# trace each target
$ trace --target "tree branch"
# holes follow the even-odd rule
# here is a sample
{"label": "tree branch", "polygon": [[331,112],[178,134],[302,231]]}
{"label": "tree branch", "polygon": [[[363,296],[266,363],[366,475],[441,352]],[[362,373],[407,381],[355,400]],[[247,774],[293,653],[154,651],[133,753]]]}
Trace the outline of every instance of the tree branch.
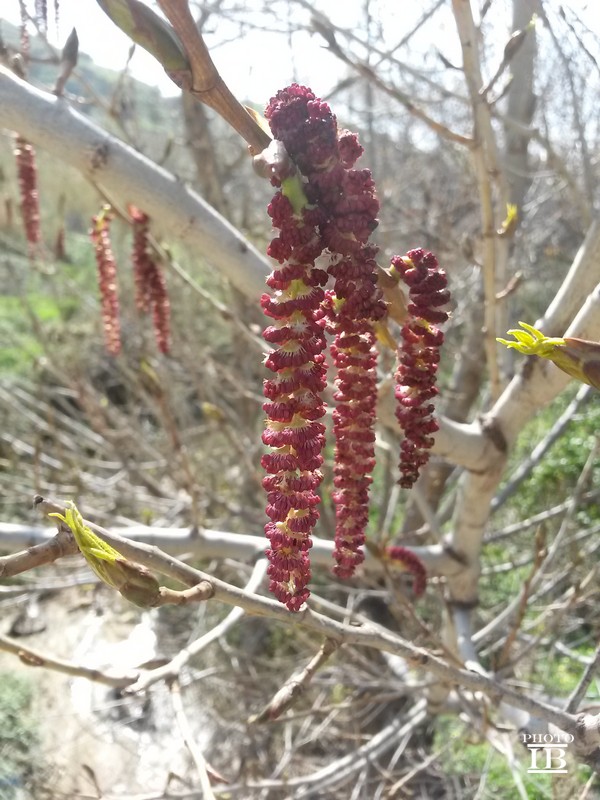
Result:
{"label": "tree branch", "polygon": [[101,189],[104,194],[124,209],[129,203],[143,209],[151,218],[154,230],[200,254],[244,294],[253,299],[258,298],[264,289],[265,278],[271,268],[267,259],[228,222],[215,211],[197,194],[171,174],[70,107],[64,99],[39,91],[0,65],[0,125],[19,133],[63,162],[70,164]]}
{"label": "tree branch", "polygon": [[508,194],[498,155],[488,102],[482,90],[483,82],[479,57],[478,38],[469,0],[453,0],[452,7],[462,49],[464,74],[472,106],[474,125],[474,143],[471,150],[476,173],[482,219],[483,277],[485,299],[484,320],[485,350],[491,386],[491,394],[494,399],[500,395],[501,385],[497,354],[496,331],[505,327],[502,323],[503,315],[496,303],[496,296],[506,284],[508,248],[497,235],[508,200]]}
{"label": "tree branch", "polygon": [[123,688],[130,685],[138,676],[137,672],[124,675],[111,675],[94,668],[90,668],[50,656],[33,649],[23,646],[20,642],[16,642],[5,636],[0,636],[0,650],[17,656],[26,666],[46,668],[73,677],[81,677],[114,688]]}
{"label": "tree branch", "polygon": [[[229,558],[247,562],[264,554],[266,543],[263,535],[244,534],[206,529],[172,528],[157,528],[141,526],[113,529],[112,533],[100,526],[86,520],[85,524],[108,541],[113,534],[116,541],[128,541],[166,550],[173,556],[189,553],[202,558]],[[0,557],[0,577],[11,577],[42,565],[51,563],[64,555],[76,554],[78,550],[72,538],[61,532],[59,542],[55,528],[11,523],[0,523],[0,543],[5,551],[16,550],[20,552]],[[424,564],[429,575],[448,575],[456,573],[462,566],[442,545],[410,547]],[[314,537],[311,558],[313,565],[326,569],[332,566],[333,541]],[[383,574],[382,562],[367,550],[365,554],[364,569],[373,574]],[[57,511],[63,506],[55,505]]]}

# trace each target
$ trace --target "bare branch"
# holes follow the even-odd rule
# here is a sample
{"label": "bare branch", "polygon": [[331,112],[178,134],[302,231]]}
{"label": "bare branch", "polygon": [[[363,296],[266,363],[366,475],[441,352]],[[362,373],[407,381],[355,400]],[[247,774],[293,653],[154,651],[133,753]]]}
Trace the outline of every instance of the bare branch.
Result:
{"label": "bare branch", "polygon": [[317,653],[304,668],[289,677],[264,709],[249,720],[250,723],[259,723],[276,719],[293,705],[317,671],[339,647],[338,643],[332,640],[326,640]]}
{"label": "bare branch", "polygon": [[37,90],[0,65],[0,125],[20,133],[64,162],[72,165],[91,181],[99,186],[123,209],[130,203],[143,209],[152,219],[158,232],[202,254],[203,258],[221,270],[224,276],[244,294],[254,299],[262,293],[266,275],[270,269],[268,262],[237,230],[183,183],[70,107],[65,100]]}
{"label": "bare branch", "polygon": [[159,0],[159,4],[182,42],[191,68],[191,84],[182,86],[197,99],[217,111],[248,143],[253,154],[258,154],[269,145],[271,138],[256,122],[232,94],[217,71],[191,13],[187,0]]}
{"label": "bare branch", "polygon": [[442,138],[467,147],[471,147],[473,143],[471,139],[451,130],[440,122],[434,119],[415,103],[403,92],[398,88],[384,81],[371,66],[347,54],[338,44],[334,35],[334,29],[329,20],[322,14],[313,10],[312,24],[316,31],[320,33],[326,41],[329,49],[339,59],[351,67],[386,94],[402,104],[411,115],[422,122]]}
{"label": "bare branch", "polygon": [[215,800],[215,796],[212,790],[209,773],[214,771],[210,770],[204,757],[194,738],[182,701],[180,687],[178,681],[173,681],[170,687],[170,694],[176,720],[184,742],[189,751],[197,771],[199,777],[203,800]]}
{"label": "bare branch", "polygon": [[[264,553],[265,543],[262,533],[255,535],[205,529],[173,528],[164,528],[141,526],[112,529],[116,541],[127,540],[166,550],[174,556],[190,553],[203,558],[233,558],[239,560],[252,560]],[[20,548],[25,544],[41,550],[34,550],[34,561],[27,551],[0,557],[0,575],[10,577],[51,562],[62,556],[77,553],[77,548],[67,536],[62,546],[68,549],[56,551],[55,535],[54,529],[15,523],[0,523],[0,542],[5,550]],[[424,564],[429,575],[451,575],[461,568],[460,562],[440,544],[410,547]],[[332,567],[333,541],[314,537],[311,555],[314,564],[323,568]],[[383,570],[380,560],[367,550],[365,554],[364,569],[373,574],[381,574]],[[108,541],[112,533],[86,519],[86,525]],[[61,505],[55,504],[52,508],[61,509]]]}
{"label": "bare branch", "polygon": [[[504,701],[555,724],[563,730],[574,735],[577,743],[581,737],[583,745],[591,747],[596,740],[600,741],[600,726],[595,735],[592,717],[582,726],[581,719],[520,693],[485,676],[457,668],[425,649],[418,647],[378,625],[365,621],[358,625],[338,622],[312,610],[309,605],[298,612],[291,612],[275,600],[252,594],[189,566],[154,547],[129,541],[96,526],[95,532],[132,561],[174,578],[189,586],[195,586],[205,581],[213,585],[213,599],[244,609],[248,613],[297,624],[339,644],[351,644],[392,653],[407,659],[412,666],[431,672],[444,681],[487,694],[495,704]],[[36,504],[45,513],[62,508],[40,497]]]}
{"label": "bare branch", "polygon": [[597,645],[594,656],[586,667],[576,687],[574,688],[565,705],[565,711],[572,713],[576,711],[585,696],[586,692],[600,665],[600,645]]}
{"label": "bare branch", "polygon": [[491,120],[491,114],[483,87],[483,80],[479,60],[478,39],[470,4],[461,0],[453,0],[452,6],[462,48],[464,73],[472,106],[474,122],[474,144],[471,150],[476,172],[482,220],[481,229],[483,248],[483,277],[485,301],[484,318],[484,329],[486,357],[490,378],[492,399],[500,395],[501,385],[497,356],[496,331],[503,328],[503,319],[498,310],[496,297],[506,284],[508,251],[505,242],[497,236],[508,202],[508,192],[498,156]]}
{"label": "bare branch", "polygon": [[0,636],[0,651],[11,653],[17,656],[26,666],[46,668],[73,677],[79,677],[114,688],[123,688],[131,684],[137,678],[137,673],[132,673],[125,675],[111,675],[96,669],[75,664],[71,662],[53,657],[34,649],[25,646],[5,636]]}
{"label": "bare branch", "polygon": [[[242,608],[236,607],[229,613],[225,619],[198,639],[182,649],[167,663],[140,676],[134,684],[128,687],[128,693],[134,693],[143,691],[153,684],[161,680],[171,681],[178,678],[183,668],[191,658],[197,655],[211,643],[217,640],[229,630],[245,615]],[[245,587],[245,591],[249,593],[255,593],[264,579],[267,564],[264,559],[257,561],[251,576]]]}

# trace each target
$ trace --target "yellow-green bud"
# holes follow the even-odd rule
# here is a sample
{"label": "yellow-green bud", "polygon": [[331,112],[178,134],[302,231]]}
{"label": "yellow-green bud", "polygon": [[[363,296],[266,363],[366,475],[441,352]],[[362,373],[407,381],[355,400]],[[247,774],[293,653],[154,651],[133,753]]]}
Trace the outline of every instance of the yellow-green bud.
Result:
{"label": "yellow-green bud", "polygon": [[160,587],[157,580],[148,569],[127,559],[85,525],[82,516],[73,502],[65,510],[65,514],[53,513],[48,516],[58,518],[69,527],[82,554],[91,568],[101,581],[120,592],[129,601],[141,607],[150,607],[156,605],[160,597]]}
{"label": "yellow-green bud", "polygon": [[510,341],[500,338],[496,340],[506,346],[517,350],[524,355],[533,355],[548,359],[557,365],[561,370],[580,381],[600,390],[600,343],[571,337],[559,338],[553,338],[547,337],[538,330],[524,322],[518,322],[524,330],[515,329],[508,331],[508,335],[513,335],[516,341]]}

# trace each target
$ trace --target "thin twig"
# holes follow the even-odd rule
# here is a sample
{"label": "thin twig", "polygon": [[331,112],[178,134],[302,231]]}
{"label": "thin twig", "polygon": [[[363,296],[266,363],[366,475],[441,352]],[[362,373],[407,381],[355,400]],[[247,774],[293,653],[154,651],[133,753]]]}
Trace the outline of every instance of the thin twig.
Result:
{"label": "thin twig", "polygon": [[456,735],[447,741],[442,747],[436,750],[418,764],[399,780],[391,786],[386,797],[392,800],[396,797],[405,797],[408,795],[400,795],[398,794],[405,785],[411,781],[414,777],[427,768],[451,748],[455,745],[455,741]]}
{"label": "thin twig", "polygon": [[[244,615],[244,609],[235,606],[226,618],[205,634],[178,652],[168,663],[139,676],[137,682],[127,688],[127,693],[134,693],[141,692],[160,680],[172,680],[178,678],[183,668],[190,660],[204,649],[211,643],[217,640],[235,625]],[[256,562],[252,574],[245,587],[246,592],[255,593],[265,577],[267,563],[264,558]]]}
{"label": "thin twig", "polygon": [[442,138],[467,147],[471,147],[473,143],[472,138],[466,137],[451,130],[446,126],[431,117],[403,92],[398,88],[384,81],[370,65],[348,55],[337,42],[334,33],[334,29],[329,20],[324,14],[318,13],[313,10],[312,26],[326,41],[329,49],[338,59],[349,66],[386,94],[401,103],[410,114],[422,122]]}
{"label": "thin twig", "polygon": [[[527,696],[483,675],[457,668],[425,649],[414,645],[381,626],[367,622],[357,625],[341,623],[316,612],[307,606],[298,612],[291,612],[275,600],[249,593],[191,567],[152,546],[136,544],[95,526],[95,531],[126,557],[149,568],[170,576],[189,586],[194,586],[205,580],[212,584],[215,600],[243,608],[246,612],[279,620],[287,624],[294,623],[341,644],[347,644],[370,648],[395,654],[410,661],[414,668],[432,672],[440,679],[473,691],[486,693],[496,705],[504,701],[539,717],[574,735],[576,742],[586,749],[597,746],[600,741],[600,730],[597,717],[590,715],[570,715],[560,709]],[[45,511],[64,508],[40,498],[37,505]]]}
{"label": "thin twig", "polygon": [[289,786],[297,787],[293,798],[302,798],[313,795],[316,787],[321,794],[325,789],[339,784],[346,781],[360,770],[367,764],[372,762],[380,755],[388,750],[397,742],[402,739],[408,734],[412,734],[425,719],[427,715],[425,699],[421,699],[416,702],[403,719],[396,719],[380,731],[366,743],[353,752],[330,763],[325,767],[309,776],[289,780]]}
{"label": "thin twig", "polygon": [[[543,561],[531,582],[530,591],[536,590],[544,576],[553,562],[566,535],[570,524],[578,508],[580,499],[586,486],[592,470],[595,464],[599,443],[597,439],[579,476],[576,486],[567,506],[566,512],[559,529]],[[477,632],[473,637],[474,642],[480,645],[487,639],[494,634],[498,628],[505,625],[519,609],[521,604],[521,596],[519,595],[512,600],[495,618]]]}
{"label": "thin twig", "polygon": [[553,425],[542,441],[538,443],[529,456],[522,460],[513,474],[491,503],[493,513],[511,497],[535,467],[543,458],[551,447],[563,434],[568,425],[573,421],[575,415],[579,408],[585,405],[594,394],[594,389],[587,385],[582,385],[574,398],[563,413]]}
{"label": "thin twig", "polygon": [[215,796],[212,790],[206,762],[202,753],[195,740],[190,727],[189,722],[182,703],[180,687],[177,681],[173,681],[170,687],[170,692],[171,700],[177,723],[184,742],[189,751],[199,776],[200,784],[203,794],[203,800],[215,800]]}
{"label": "thin twig", "polygon": [[497,665],[497,669],[501,669],[508,662],[511,650],[517,636],[517,634],[526,614],[533,579],[542,565],[545,552],[545,533],[544,528],[540,526],[536,532],[534,542],[535,551],[534,558],[534,562],[528,575],[524,580],[522,589],[520,593],[520,602],[515,614],[512,626],[507,635],[501,652],[498,658]]}
{"label": "thin twig", "polygon": [[593,660],[585,668],[578,684],[574,689],[568,699],[563,709],[569,713],[575,713],[584,697],[590,683],[600,665],[600,643],[596,648]]}
{"label": "thin twig", "polygon": [[268,147],[271,139],[233,95],[227,87],[214,64],[189,8],[188,0],[159,0],[159,5],[169,20],[182,43],[191,67],[191,82],[181,87],[191,93],[196,99],[212,108],[236,130],[247,142],[252,152],[256,154]]}
{"label": "thin twig", "polygon": [[94,668],[90,668],[50,656],[16,642],[8,637],[0,635],[0,650],[16,655],[26,666],[47,668],[60,673],[75,677],[81,677],[114,688],[123,688],[131,684],[137,678],[137,672],[126,675],[110,675]]}
{"label": "thin twig", "polygon": [[339,647],[338,641],[326,640],[317,653],[304,668],[289,677],[262,711],[250,718],[249,723],[258,723],[278,719],[284,711],[288,710],[302,693],[309,682],[317,671]]}
{"label": "thin twig", "polygon": [[[534,527],[564,513],[570,505],[572,498],[567,498],[566,500],[539,513],[515,523],[510,524],[502,528],[492,532],[483,538],[483,543],[488,544],[524,531],[528,528]],[[580,501],[587,503],[596,503],[600,495],[600,489],[593,489],[582,494]]]}
{"label": "thin twig", "polygon": [[542,5],[540,4],[541,15],[549,32],[560,58],[570,90],[570,94],[573,116],[573,124],[578,140],[578,150],[581,155],[583,184],[584,182],[589,207],[593,209],[594,203],[595,187],[593,177],[592,159],[589,149],[581,107],[582,101],[581,92],[577,86],[572,68],[572,59],[563,49],[561,38],[556,33]]}

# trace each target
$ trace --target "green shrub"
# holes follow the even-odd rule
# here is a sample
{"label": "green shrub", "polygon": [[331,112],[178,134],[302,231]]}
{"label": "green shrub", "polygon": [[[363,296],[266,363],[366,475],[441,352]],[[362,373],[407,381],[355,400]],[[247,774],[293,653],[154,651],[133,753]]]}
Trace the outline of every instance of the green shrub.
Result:
{"label": "green shrub", "polygon": [[17,796],[18,790],[30,786],[36,769],[36,753],[38,742],[35,723],[30,713],[32,690],[29,680],[7,672],[0,672],[0,799],[9,800]]}

